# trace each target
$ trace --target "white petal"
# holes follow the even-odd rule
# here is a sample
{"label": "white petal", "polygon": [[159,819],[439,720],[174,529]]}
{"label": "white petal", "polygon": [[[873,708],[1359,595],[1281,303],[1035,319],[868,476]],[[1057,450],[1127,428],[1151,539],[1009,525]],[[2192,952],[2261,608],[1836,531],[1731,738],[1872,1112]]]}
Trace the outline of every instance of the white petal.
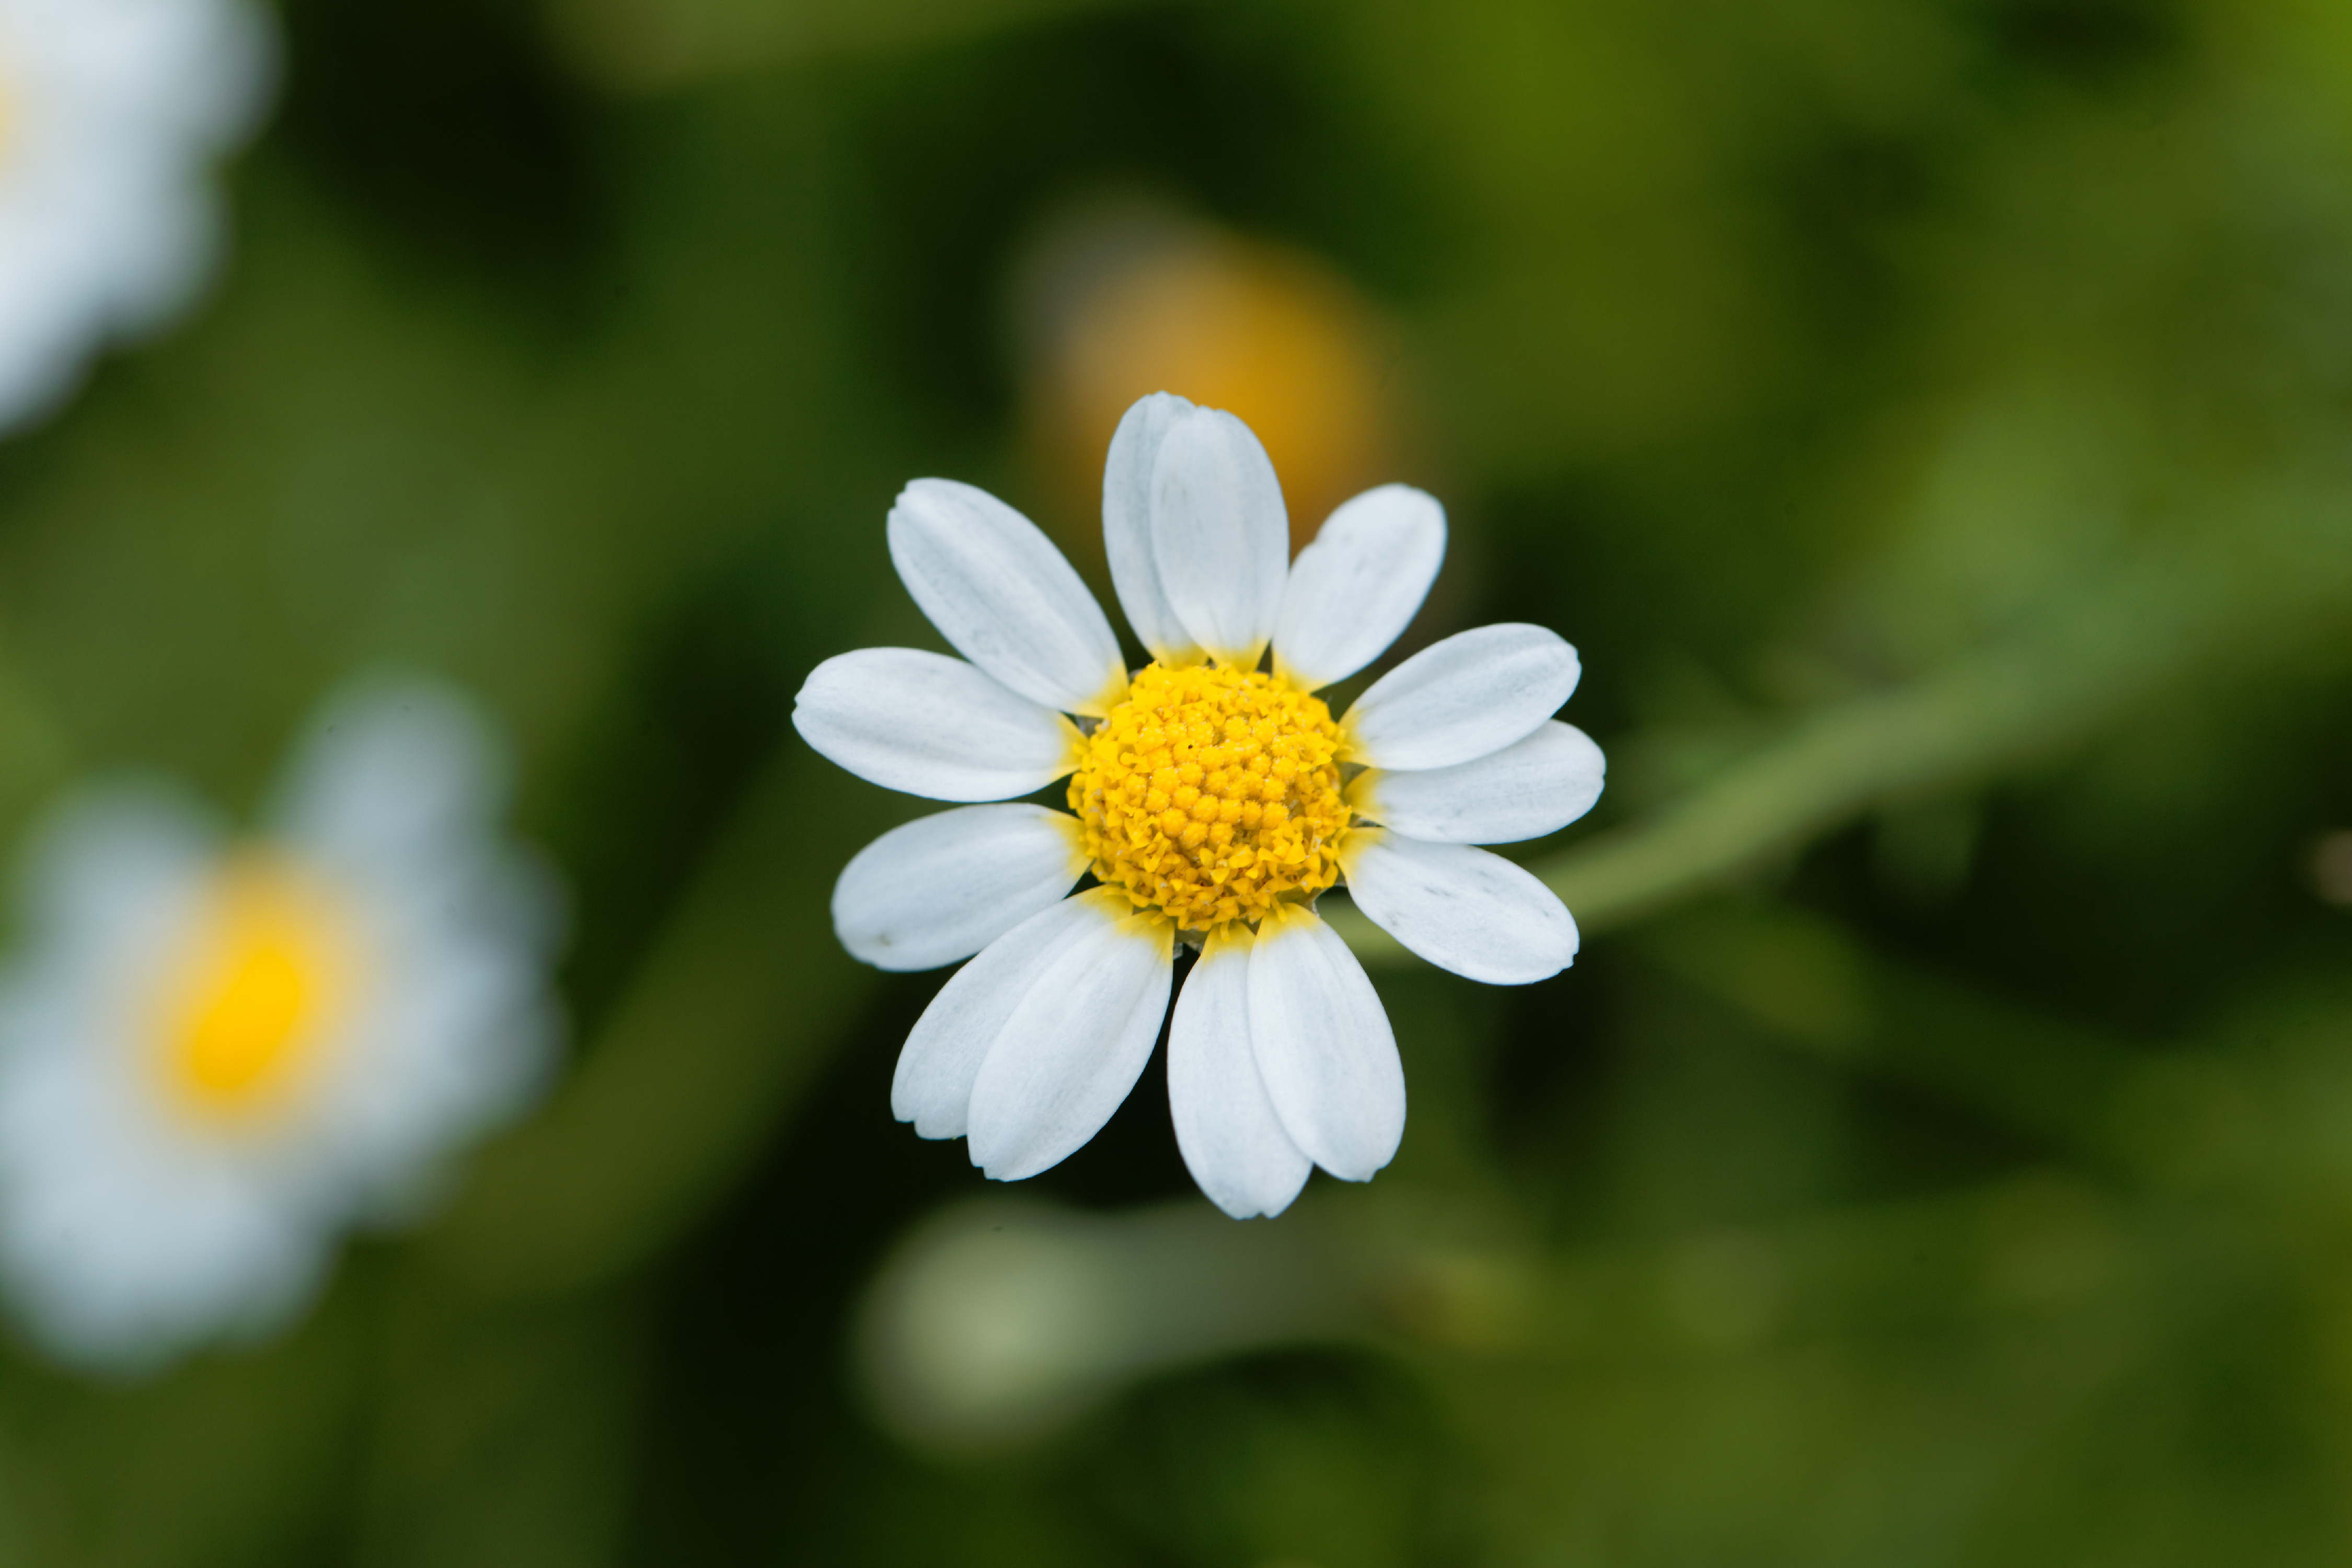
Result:
{"label": "white petal", "polygon": [[1103,509],[1106,552],[1115,589],[1132,628],[1154,659],[1165,665],[1196,661],[1202,652],[1179,618],[1161,586],[1151,547],[1152,477],[1160,447],[1175,424],[1194,412],[1193,404],[1163,391],[1139,400],[1124,416],[1112,440],[1105,470]]}
{"label": "white petal", "polygon": [[1210,938],[1178,997],[1170,1031],[1169,1086],[1176,1138],[1187,1166],[1209,1198],[1234,1218],[1279,1215],[1298,1195],[1313,1163],[1288,1137],[1265,1089],[1252,1049],[1248,1011],[1248,981],[1252,938],[1222,928]]}
{"label": "white petal", "polygon": [[488,723],[459,692],[423,679],[376,675],[348,685],[320,712],[299,749],[273,817],[280,832],[344,865],[399,866],[432,853],[494,820],[507,795],[507,758]]}
{"label": "white petal", "polygon": [[1450,766],[1490,754],[1526,737],[1568,700],[1580,672],[1575,649],[1549,629],[1528,625],[1502,624],[1465,631],[1425,648],[1376,681],[1351,707],[1342,721],[1354,740],[1354,760],[1391,770],[1419,770]]}
{"label": "white petal", "polygon": [[1349,786],[1348,800],[1356,813],[1416,839],[1452,844],[1514,843],[1549,835],[1588,813],[1602,793],[1606,763],[1599,747],[1580,729],[1549,720],[1526,738],[1490,755],[1451,767],[1412,772],[1365,771]]}
{"label": "white petal", "polygon": [[1105,889],[1064,900],[1013,927],[949,979],[911,1030],[897,1064],[892,1091],[892,1113],[926,1138],[941,1139],[965,1135],[972,1088],[988,1051],[1007,1021],[1071,942],[1103,921]]}
{"label": "white petal", "polygon": [[887,788],[947,801],[993,801],[1026,795],[1073,771],[1081,737],[1063,715],[1013,693],[962,660],[919,650],[877,647],[838,656],[816,667],[794,700],[793,725],[814,750],[855,774]]}
{"label": "white petal", "polygon": [[998,1033],[974,1081],[970,1105],[969,1155],[992,1179],[1024,1180],[1056,1164],[1093,1137],[1128,1096],[1150,1057],[1167,1014],[1172,971],[1173,926],[1160,915],[1133,911],[1122,892],[1100,888],[1072,900],[1091,917],[1068,938]]}
{"label": "white petal", "polygon": [[1402,635],[1427,596],[1443,563],[1447,540],[1444,510],[1431,495],[1407,486],[1392,483],[1359,495],[1336,510],[1293,564],[1274,641],[1276,669],[1310,691],[1345,679],[1376,659]]}
{"label": "white petal", "polygon": [[[183,907],[215,869],[226,834],[205,808],[176,787],[151,781],[97,784],[75,793],[39,824],[26,846],[18,896],[26,935],[50,951],[79,962],[104,961],[131,932],[145,933],[149,940],[171,940],[155,934],[171,930]],[[37,964],[26,964],[6,986],[40,973]]]}
{"label": "white petal", "polygon": [[1088,864],[1076,817],[1028,803],[970,806],[921,818],[884,834],[852,859],[837,881],[831,905],[836,933],[851,955],[884,970],[913,972],[967,959],[1015,926],[1065,899]]}
{"label": "white petal", "polygon": [[905,488],[887,518],[887,538],[894,564],[916,603],[952,646],[1001,684],[1041,704],[1064,711],[1102,716],[1127,684],[1127,672],[1109,623],[1073,568],[1034,522],[987,492],[958,481],[919,479]]}
{"label": "white petal", "polygon": [[1345,1180],[1366,1181],[1392,1158],[1402,1140],[1406,1109],[1402,1069],[1388,1019],[1370,979],[1337,933],[1311,911],[1293,906],[1263,921],[1248,967],[1249,1017],[1253,1049],[1265,1089],[1293,1142],[1322,1167]]}
{"label": "white petal", "polygon": [[1244,423],[1227,412],[1202,408],[1185,416],[1166,434],[1154,463],[1151,497],[1151,543],[1160,589],[1192,639],[1223,663],[1254,668],[1274,629],[1281,606],[1288,564],[1288,527],[1278,482],[1264,448]]}
{"label": "white petal", "polygon": [[1376,828],[1357,828],[1343,842],[1339,852],[1349,894],[1365,915],[1424,960],[1467,978],[1490,984],[1518,984],[1542,980],[1570,966],[1580,939],[1573,920],[1559,898],[1533,875],[1502,858],[1465,846],[1425,843]]}

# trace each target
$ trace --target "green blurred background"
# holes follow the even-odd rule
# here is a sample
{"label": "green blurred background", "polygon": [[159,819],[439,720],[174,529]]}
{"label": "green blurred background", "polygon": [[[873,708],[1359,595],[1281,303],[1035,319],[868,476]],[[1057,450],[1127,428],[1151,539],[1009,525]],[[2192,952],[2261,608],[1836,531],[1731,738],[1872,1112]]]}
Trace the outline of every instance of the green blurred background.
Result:
{"label": "green blurred background", "polygon": [[[2336,1564],[2352,1556],[2352,9],[2293,0],[285,0],[286,85],[271,128],[231,172],[236,251],[211,303],[162,343],[111,358],[65,416],[0,447],[0,811],[11,833],[85,771],[162,765],[248,805],[312,700],[352,668],[395,660],[466,681],[511,726],[524,756],[523,824],[571,883],[572,1064],[542,1111],[483,1151],[431,1221],[350,1247],[323,1304],[289,1336],[130,1384],[91,1384],[0,1351],[0,1563],[577,1565],[743,1563],[1226,1565]],[[874,831],[922,811],[813,759],[785,721],[814,662],[877,641],[936,645],[889,574],[881,519],[910,477],[980,482],[1031,512],[1101,582],[1093,487],[1118,406],[1158,386],[1237,409],[1265,433],[1303,529],[1356,487],[1408,479],[1447,502],[1453,553],[1412,641],[1503,618],[1558,627],[1589,671],[1569,711],[1613,762],[1597,816],[1528,854],[1586,925],[1578,966],[1526,991],[1489,992],[1389,954],[1375,971],[1405,1053],[1412,1114],[1401,1159],[1368,1188],[1318,1181],[1290,1216],[1235,1226],[1192,1192],[1155,1068],[1101,1138],[1011,1193],[888,1117],[895,1049],[940,979],[862,972],[830,938],[831,879]]]}

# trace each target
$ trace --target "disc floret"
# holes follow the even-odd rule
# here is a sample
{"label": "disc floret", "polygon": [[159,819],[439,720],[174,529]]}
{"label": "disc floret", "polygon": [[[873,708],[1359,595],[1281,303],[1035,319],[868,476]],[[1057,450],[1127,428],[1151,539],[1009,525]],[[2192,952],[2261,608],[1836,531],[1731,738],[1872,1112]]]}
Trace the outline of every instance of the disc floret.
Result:
{"label": "disc floret", "polygon": [[1274,676],[1213,664],[1170,668],[1154,664],[1136,675],[1126,697],[1087,739],[1069,795],[1097,879],[1122,889],[1139,909],[1158,909],[1187,932],[1203,932],[1232,921],[1256,922],[1281,901],[1310,900],[1338,879],[1335,853],[1349,825],[1339,760],[1343,735],[1322,700]]}

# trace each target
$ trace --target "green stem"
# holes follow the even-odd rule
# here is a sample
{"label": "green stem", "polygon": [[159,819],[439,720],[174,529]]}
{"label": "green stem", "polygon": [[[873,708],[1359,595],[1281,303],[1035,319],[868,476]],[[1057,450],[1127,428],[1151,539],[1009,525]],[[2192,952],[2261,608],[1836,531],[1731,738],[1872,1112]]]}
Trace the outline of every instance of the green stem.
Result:
{"label": "green stem", "polygon": [[[2196,547],[2151,556],[2070,598],[2066,608],[1906,687],[1859,698],[1810,717],[1706,784],[1648,817],[1531,866],[1590,931],[1630,923],[1725,883],[1881,804],[1980,783],[2090,735],[2203,667],[2304,632],[2342,625],[2352,596],[2352,550],[2326,502],[2276,508]],[[1401,961],[1404,949],[1348,907],[1332,917],[1367,963]]]}

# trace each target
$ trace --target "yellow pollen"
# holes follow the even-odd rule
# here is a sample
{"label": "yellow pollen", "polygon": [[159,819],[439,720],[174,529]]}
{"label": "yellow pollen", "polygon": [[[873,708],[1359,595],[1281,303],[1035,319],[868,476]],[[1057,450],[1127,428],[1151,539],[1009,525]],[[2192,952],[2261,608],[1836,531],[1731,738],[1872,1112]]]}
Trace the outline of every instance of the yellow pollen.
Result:
{"label": "yellow pollen", "polygon": [[1123,890],[1137,908],[1164,911],[1182,931],[1203,931],[1234,921],[1257,922],[1281,901],[1307,900],[1334,884],[1338,872],[1335,852],[1351,820],[1340,789],[1341,733],[1323,701],[1275,677],[1216,665],[1168,668],[1154,664],[1137,675],[1126,697],[1087,739],[1069,791],[1098,880]]}
{"label": "yellow pollen", "polygon": [[227,864],[208,891],[199,926],[162,987],[159,1034],[164,1075],[180,1102],[213,1115],[236,1115],[278,1101],[315,1067],[320,1046],[348,999],[353,965],[347,916],[329,891],[283,860],[252,855]]}

